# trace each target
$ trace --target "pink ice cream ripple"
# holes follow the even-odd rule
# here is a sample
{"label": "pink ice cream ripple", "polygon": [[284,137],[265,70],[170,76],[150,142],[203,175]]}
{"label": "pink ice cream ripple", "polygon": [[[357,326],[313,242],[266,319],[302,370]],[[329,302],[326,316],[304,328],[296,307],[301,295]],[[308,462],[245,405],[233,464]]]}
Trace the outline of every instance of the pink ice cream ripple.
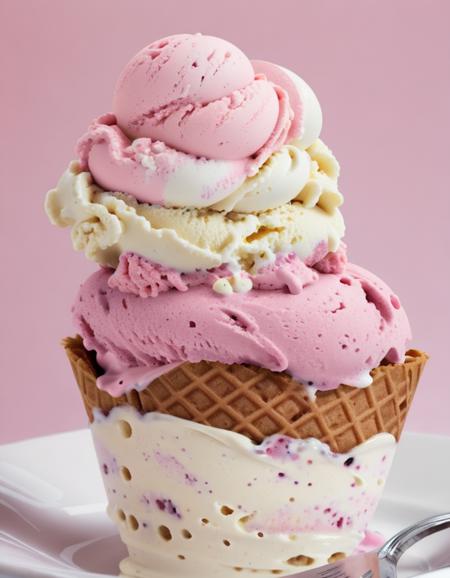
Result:
{"label": "pink ice cream ripple", "polygon": [[[184,273],[177,270],[151,261],[135,253],[127,252],[120,256],[118,266],[111,274],[108,283],[111,288],[115,288],[124,293],[129,293],[144,298],[157,296],[172,289],[184,292],[191,287],[202,285],[211,287],[218,279],[232,275],[231,271],[226,264],[209,270],[200,270],[190,273]],[[241,276],[251,279],[253,288],[257,290],[287,290],[293,294],[297,294],[307,285],[317,280],[317,275],[316,271],[329,274],[335,274],[342,273],[347,263],[346,246],[343,242],[335,253],[327,252],[327,246],[326,242],[320,242],[305,263],[294,253],[277,255],[274,263],[264,266],[257,273],[251,274],[242,272]]]}
{"label": "pink ice cream ripple", "polygon": [[[109,278],[108,283],[111,288],[115,288],[122,292],[139,296],[143,298],[155,297],[172,289],[182,292],[186,291],[191,287],[202,285],[210,287],[219,279],[233,275],[226,264],[210,270],[200,270],[190,273],[184,273],[151,261],[134,253],[127,252],[120,256],[118,265]],[[299,294],[303,288],[317,280],[318,274],[313,268],[309,267],[294,253],[278,255],[274,263],[263,267],[255,274],[241,272],[240,276],[250,278],[255,290],[286,290],[293,294]],[[338,273],[343,271],[343,260],[326,256],[317,263],[320,272],[325,267],[328,273]]]}
{"label": "pink ice cream ripple", "polygon": [[[197,362],[204,360],[261,366],[273,371],[286,371],[296,379],[322,390],[333,389],[341,384],[358,385],[364,375],[385,359],[394,363],[402,361],[411,336],[409,323],[398,299],[383,281],[362,268],[349,264],[341,274],[322,274],[314,271],[315,280],[296,294],[280,290],[253,291],[222,296],[203,285],[193,286],[180,297],[177,291],[161,292],[157,299],[145,299],[110,287],[111,271],[106,269],[96,272],[82,286],[73,309],[75,325],[82,336],[86,347],[97,352],[98,361],[105,371],[125,372],[131,368],[163,366],[168,363]],[[124,385],[132,389],[133,383]]]}
{"label": "pink ice cream ripple", "polygon": [[347,253],[347,247],[345,243],[341,242],[338,248],[335,252],[328,252],[325,256],[314,260],[319,256],[318,252],[312,257],[313,261],[308,264],[313,265],[316,270],[322,273],[331,274],[343,272],[348,262]]}
{"label": "pink ice cream ripple", "polygon": [[[196,167],[197,173],[201,173],[202,169],[209,161],[204,158],[198,158],[171,148],[163,142],[146,138],[140,138],[132,142],[116,123],[114,114],[106,114],[95,120],[87,132],[77,143],[77,153],[82,169],[90,171],[96,183],[106,191],[121,192],[132,196],[141,202],[166,206],[165,190],[169,179],[177,174],[186,164],[192,164]],[[229,161],[225,163],[226,172],[225,176],[210,171],[206,172],[207,181],[200,187],[196,184],[191,184],[185,179],[184,186],[188,189],[196,191],[194,206],[203,206],[202,200],[205,196],[205,189],[207,185],[209,205],[229,195],[243,183],[249,171],[249,164],[245,161]],[[144,165],[141,160],[143,154],[152,164]]]}

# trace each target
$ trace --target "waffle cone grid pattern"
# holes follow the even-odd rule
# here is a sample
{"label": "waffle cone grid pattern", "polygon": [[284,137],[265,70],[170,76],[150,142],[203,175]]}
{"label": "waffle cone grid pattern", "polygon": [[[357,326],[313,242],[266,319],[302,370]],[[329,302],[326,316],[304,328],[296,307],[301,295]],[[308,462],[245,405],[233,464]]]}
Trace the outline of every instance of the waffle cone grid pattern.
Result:
{"label": "waffle cone grid pattern", "polygon": [[382,364],[372,371],[373,384],[363,389],[342,385],[336,389],[317,393],[315,401],[309,398],[305,387],[288,375],[249,365],[227,365],[217,362],[185,363],[156,379],[142,391],[133,390],[125,395],[115,398],[97,388],[96,381],[99,372],[94,359],[85,349],[80,337],[65,339],[63,343],[81,392],[89,419],[93,421],[93,409],[99,409],[106,415],[114,406],[131,405],[142,413],[155,411],[240,433],[259,444],[265,437],[275,434],[305,439],[313,437],[327,443],[333,451],[344,453],[378,433],[388,432],[399,438],[421,374],[427,359],[425,354],[416,350],[409,350],[404,364]]}

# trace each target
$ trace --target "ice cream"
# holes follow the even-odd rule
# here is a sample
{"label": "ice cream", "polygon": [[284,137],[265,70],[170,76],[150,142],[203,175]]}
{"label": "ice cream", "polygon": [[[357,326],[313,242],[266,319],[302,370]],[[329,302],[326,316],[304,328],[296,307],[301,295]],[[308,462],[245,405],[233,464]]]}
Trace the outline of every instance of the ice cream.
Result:
{"label": "ice cream", "polygon": [[158,366],[175,362],[219,361],[226,364],[247,363],[280,372],[286,371],[299,381],[321,389],[333,389],[343,383],[359,387],[370,384],[369,372],[384,359],[394,363],[402,362],[410,336],[409,324],[398,299],[384,283],[368,272],[353,265],[348,265],[341,274],[321,274],[304,269],[312,275],[304,278],[304,287],[296,294],[263,289],[233,294],[225,298],[207,286],[190,287],[185,293],[170,291],[162,293],[149,304],[147,299],[124,293],[109,286],[111,272],[107,270],[97,272],[84,283],[74,306],[74,322],[88,349],[97,351],[97,358],[109,381],[112,376],[126,388],[131,389],[148,385],[128,381],[125,376],[130,368]]}
{"label": "ice cream", "polygon": [[296,73],[270,62],[248,59],[237,47],[221,39],[183,33],[154,42],[134,56],[121,74],[114,93],[112,110],[93,121],[77,144],[76,155],[55,189],[47,194],[46,209],[53,224],[71,228],[73,245],[101,267],[82,284],[73,306],[74,325],[80,336],[63,341],[89,418],[109,500],[109,512],[130,552],[120,569],[126,577],[175,578],[287,575],[350,555],[363,542],[367,526],[378,500],[427,355],[408,349],[411,337],[409,321],[397,295],[374,274],[348,262],[338,182],[340,167],[331,150],[321,141],[322,111],[313,90]]}
{"label": "ice cream", "polygon": [[[140,201],[167,206],[199,207],[223,205],[223,201],[238,188],[238,199],[233,203],[238,211],[249,212],[273,208],[294,199],[307,182],[310,168],[310,157],[303,149],[313,143],[320,134],[321,124],[320,106],[311,89],[296,75],[269,63],[259,62],[254,66],[240,50],[224,40],[200,35],[177,35],[159,41],[145,48],[132,59],[121,75],[115,91],[112,114],[99,118],[77,145],[83,168],[89,168],[97,183],[107,190],[118,190],[132,195]],[[264,173],[246,183],[248,177],[255,177],[263,166]],[[278,84],[271,81],[271,77],[277,78]],[[268,74],[258,73],[259,68]]]}
{"label": "ice cream", "polygon": [[169,208],[137,202],[132,196],[104,191],[93,182],[90,173],[82,170],[79,161],[74,161],[63,175],[57,188],[49,192],[46,203],[46,209],[53,223],[61,227],[72,226],[72,239],[75,249],[85,251],[87,257],[100,264],[116,267],[122,253],[134,252],[153,262],[185,272],[209,269],[228,263],[235,271],[252,269],[255,263],[261,266],[275,260],[277,254],[292,250],[304,261],[309,262],[337,249],[344,234],[344,223],[340,210],[328,211],[330,197],[339,196],[325,170],[331,174],[335,167],[331,153],[321,144],[316,145],[313,172],[304,190],[302,202],[286,203],[277,208],[255,214],[193,209]]}
{"label": "ice cream", "polygon": [[[133,58],[119,79],[114,98],[114,114],[107,114],[94,121],[77,145],[78,161],[71,164],[55,190],[48,193],[46,209],[53,223],[62,226],[71,226],[74,245],[100,264],[116,267],[121,253],[134,252],[160,264],[185,272],[231,264],[235,270],[248,267],[248,256],[254,255],[257,261],[270,261],[287,248],[295,251],[304,262],[325,242],[329,251],[335,251],[345,231],[339,207],[343,200],[337,186],[339,166],[331,151],[319,140],[322,118],[319,104],[312,90],[295,74],[268,63],[258,62],[256,70],[241,52],[224,41],[199,35],[182,35],[163,40],[146,48]],[[200,212],[210,206],[214,211]]]}
{"label": "ice cream", "polygon": [[[173,288],[182,291],[187,291],[189,287],[200,285],[210,286],[219,293],[245,292],[253,288],[263,290],[287,290],[294,295],[300,293],[304,287],[317,279],[317,272],[328,273],[343,273],[347,260],[345,244],[342,243],[336,252],[327,253],[326,243],[319,245],[305,263],[295,253],[279,254],[274,261],[257,269],[254,274],[241,272],[234,274],[228,265],[206,270],[187,273],[152,262],[135,253],[125,253],[121,255],[118,265],[108,279],[109,288],[117,288],[124,293],[129,293],[143,297],[156,296]],[[313,267],[307,266],[308,261]]]}
{"label": "ice cream", "polygon": [[120,534],[130,551],[130,557],[121,563],[123,574],[151,578],[183,578],[187,576],[228,578],[239,572],[239,576],[290,574],[339,559],[352,550],[363,535],[381,494],[396,446],[395,439],[391,434],[379,434],[346,454],[335,454],[324,444],[313,439],[297,440],[283,436],[270,436],[258,447],[243,435],[156,413],[142,416],[134,408],[114,408],[107,418],[99,414],[92,429],[109,501],[109,516],[118,523]]}

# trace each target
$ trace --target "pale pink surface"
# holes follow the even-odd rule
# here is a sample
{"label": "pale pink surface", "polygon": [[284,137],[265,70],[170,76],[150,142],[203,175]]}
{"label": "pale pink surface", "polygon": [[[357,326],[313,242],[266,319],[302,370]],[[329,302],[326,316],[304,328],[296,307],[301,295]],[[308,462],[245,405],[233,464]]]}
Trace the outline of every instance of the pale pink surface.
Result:
{"label": "pale pink surface", "polygon": [[164,142],[168,145],[186,153],[218,159],[237,160],[249,157],[255,153],[267,142],[275,127],[279,113],[278,99],[272,84],[264,79],[256,79],[250,62],[240,50],[225,40],[205,35],[174,35],[149,45],[132,58],[119,79],[114,98],[113,111],[117,117],[119,126],[132,138],[146,137]]}
{"label": "pale pink surface", "polygon": [[[285,143],[293,125],[299,132],[303,125],[301,102],[297,88],[275,64],[264,63],[271,73],[282,81],[281,87],[274,84],[262,74],[256,74],[250,61],[237,47],[222,39],[198,34],[183,34],[158,40],[138,52],[121,72],[113,98],[113,114],[105,114],[92,124],[77,144],[77,153],[83,166],[91,172],[97,184],[109,191],[119,191],[132,195],[142,202],[164,205],[170,204],[170,199],[166,199],[165,188],[175,179],[178,192],[184,187],[184,206],[203,207],[219,202],[240,186],[248,175],[253,175],[272,153]],[[147,163],[141,164],[142,155],[146,157]],[[290,104],[291,97],[295,111]],[[217,169],[218,160],[222,165]]]}
{"label": "pale pink surface", "polygon": [[303,104],[296,86],[290,77],[281,67],[269,62],[258,60],[252,60],[252,64],[256,73],[264,74],[268,80],[281,87],[287,92],[289,99],[289,103],[293,113],[293,117],[291,123],[288,134],[288,140],[296,138],[301,136],[303,116]]}
{"label": "pale pink surface", "polygon": [[115,116],[111,115],[104,115],[92,123],[87,133],[77,143],[77,152],[83,170],[89,170],[89,160],[97,168],[95,176],[96,184],[108,191],[118,191],[127,193],[130,188],[134,191],[137,199],[143,202],[151,202],[157,204],[164,204],[164,188],[166,181],[168,163],[174,171],[181,160],[179,154],[175,151],[168,157],[167,151],[161,161],[161,152],[155,151],[153,143],[149,142],[146,148],[152,154],[157,170],[151,174],[151,198],[147,192],[149,180],[146,176],[146,170],[136,158],[136,151],[132,149],[131,142],[115,123]]}
{"label": "pale pink surface", "polygon": [[107,0],[78,0],[76,10],[72,2],[15,0],[0,3],[0,57],[2,73],[1,98],[4,114],[0,144],[2,182],[0,236],[3,242],[1,298],[4,305],[2,311],[0,361],[2,384],[0,391],[0,442],[86,426],[86,415],[67,360],[59,347],[60,338],[74,332],[67,305],[74,299],[74,289],[95,267],[73,251],[67,231],[51,227],[42,208],[44,192],[54,185],[73,155],[73,146],[89,120],[109,109],[112,88],[128,59],[143,46],[174,31],[199,31],[224,37],[239,45],[249,56],[277,62],[299,73],[318,94],[325,116],[323,138],[336,154],[343,168],[339,186],[345,195],[345,218],[351,259],[379,272],[400,294],[414,330],[414,344],[431,355],[407,423],[408,430],[450,434],[448,368],[450,312],[448,304],[449,271],[448,262],[450,199],[446,187],[450,179],[447,138],[450,133],[450,72],[448,68],[450,4],[447,0],[422,3],[405,0],[345,0],[323,3],[286,0],[285,10],[258,11],[257,26],[250,26],[260,5],[255,1],[229,0],[226,5],[197,0],[186,3],[169,0],[157,6],[147,0],[133,0],[133,11],[126,4]]}
{"label": "pale pink surface", "polygon": [[[97,359],[102,367],[115,373],[137,367],[156,366],[179,361],[196,362],[206,360],[227,363],[250,363],[276,371],[288,371],[291,375],[320,389],[334,388],[343,383],[356,384],[363,374],[375,367],[385,358],[392,362],[402,361],[410,336],[410,327],[404,311],[390,289],[376,276],[354,265],[348,265],[342,274],[315,274],[298,294],[266,290],[223,296],[204,286],[192,287],[182,295],[176,291],[163,292],[155,299],[145,299],[110,288],[107,284],[112,271],[103,269],[88,278],[81,288],[73,307],[75,325],[87,348],[97,352]],[[134,382],[122,384],[129,389],[133,388]]]}
{"label": "pale pink surface", "polygon": [[[97,184],[107,191],[118,191],[132,195],[140,202],[165,205],[164,189],[169,178],[173,176],[188,163],[194,164],[197,170],[193,176],[198,180],[198,173],[205,165],[214,161],[197,158],[169,147],[165,143],[147,138],[141,138],[133,144],[117,125],[114,115],[108,114],[101,117],[92,123],[87,132],[77,143],[77,153],[84,169],[91,171]],[[228,161],[226,178],[208,171],[206,182],[201,187],[188,183],[184,178],[184,186],[188,189],[198,189],[195,206],[202,206],[202,196],[206,205],[219,201],[231,193],[243,183],[248,173],[248,163],[244,160]],[[153,161],[154,170],[148,170],[138,159],[138,154],[144,154]]]}

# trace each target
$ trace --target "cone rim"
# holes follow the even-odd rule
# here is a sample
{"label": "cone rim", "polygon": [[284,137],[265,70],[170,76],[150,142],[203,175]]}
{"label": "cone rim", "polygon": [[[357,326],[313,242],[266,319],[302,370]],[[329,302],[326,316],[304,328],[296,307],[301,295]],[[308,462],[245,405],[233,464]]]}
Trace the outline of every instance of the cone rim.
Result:
{"label": "cone rim", "polygon": [[[70,362],[90,421],[94,421],[94,413],[96,409],[107,415],[117,406],[132,406],[141,414],[158,412],[190,420],[202,424],[244,434],[257,444],[270,435],[284,435],[295,438],[313,437],[329,445],[334,452],[346,452],[378,433],[387,432],[399,439],[428,355],[416,349],[408,350],[403,364],[382,363],[371,372],[373,383],[365,388],[344,385],[332,390],[318,391],[315,400],[311,400],[303,383],[295,380],[285,372],[275,372],[248,364],[226,364],[204,361],[196,363],[184,362],[178,367],[154,380],[142,390],[132,390],[116,398],[97,388],[97,377],[102,373],[94,352],[87,351],[80,336],[65,338],[62,343]],[[221,379],[230,386],[228,391],[219,397],[213,382]],[[210,407],[202,406],[202,401],[209,397]]]}

